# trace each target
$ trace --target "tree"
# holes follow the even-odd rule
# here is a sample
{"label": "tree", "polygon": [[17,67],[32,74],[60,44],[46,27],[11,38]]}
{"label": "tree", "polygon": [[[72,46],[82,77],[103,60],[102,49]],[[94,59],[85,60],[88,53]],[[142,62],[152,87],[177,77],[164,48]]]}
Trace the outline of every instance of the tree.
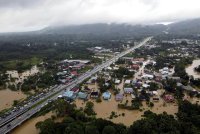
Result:
{"label": "tree", "polygon": [[70,124],[65,128],[65,132],[63,133],[68,134],[84,134],[84,130],[82,124],[81,124],[74,122]]}
{"label": "tree", "polygon": [[46,119],[45,121],[36,123],[36,128],[39,129],[40,129],[40,134],[55,134],[56,133],[55,124],[52,119]]}
{"label": "tree", "polygon": [[13,106],[14,106],[18,105],[19,101],[18,100],[14,100],[13,102]]}
{"label": "tree", "polygon": [[114,127],[112,126],[105,126],[102,132],[102,134],[116,134],[116,131]]}
{"label": "tree", "polygon": [[94,106],[95,105],[91,102],[89,100],[86,104],[84,111],[87,115],[92,116],[90,115],[95,115],[97,113],[95,113],[93,108]]}
{"label": "tree", "polygon": [[87,125],[85,128],[85,134],[100,134],[96,126],[91,125]]}

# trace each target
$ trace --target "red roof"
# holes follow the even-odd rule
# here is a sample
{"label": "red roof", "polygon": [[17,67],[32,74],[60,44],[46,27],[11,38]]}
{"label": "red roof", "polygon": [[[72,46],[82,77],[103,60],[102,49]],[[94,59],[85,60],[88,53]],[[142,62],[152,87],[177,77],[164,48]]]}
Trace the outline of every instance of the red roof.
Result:
{"label": "red roof", "polygon": [[141,67],[139,65],[135,64],[131,66],[133,67],[131,68],[135,69],[139,69]]}
{"label": "red roof", "polygon": [[73,88],[69,91],[78,92],[79,90],[79,88],[75,88],[77,87]]}
{"label": "red roof", "polygon": [[76,76],[77,75],[78,75],[77,71],[72,71],[71,74]]}

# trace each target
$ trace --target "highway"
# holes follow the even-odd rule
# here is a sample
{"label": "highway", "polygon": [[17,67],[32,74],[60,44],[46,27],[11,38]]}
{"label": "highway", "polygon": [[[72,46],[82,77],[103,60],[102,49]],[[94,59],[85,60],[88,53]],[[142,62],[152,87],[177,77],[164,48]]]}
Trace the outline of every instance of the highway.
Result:
{"label": "highway", "polygon": [[88,71],[80,76],[76,79],[70,83],[66,85],[59,85],[52,87],[48,93],[39,95],[41,96],[41,97],[32,103],[22,109],[20,109],[16,112],[15,112],[4,119],[1,119],[0,122],[0,134],[5,134],[10,132],[11,130],[20,125],[25,121],[27,120],[36,113],[44,106],[47,104],[49,100],[55,100],[59,97],[58,96],[63,94],[65,90],[69,90],[77,85],[81,83],[85,80],[104,68],[108,67],[109,66],[121,57],[122,57],[134,50],[144,45],[153,38],[151,37],[147,37],[149,38],[146,38],[141,42],[137,45],[125,51],[124,51],[110,59],[100,65],[98,65],[91,70]]}

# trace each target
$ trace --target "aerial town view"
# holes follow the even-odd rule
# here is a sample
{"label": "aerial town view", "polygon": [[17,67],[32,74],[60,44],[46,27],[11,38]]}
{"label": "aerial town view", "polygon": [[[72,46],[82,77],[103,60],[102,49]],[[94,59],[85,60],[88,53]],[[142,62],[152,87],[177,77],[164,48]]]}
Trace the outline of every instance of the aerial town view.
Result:
{"label": "aerial town view", "polygon": [[0,0],[0,115],[0,134],[200,134],[200,11],[200,1],[196,0],[107,0],[61,0],[57,1],[49,0]]}

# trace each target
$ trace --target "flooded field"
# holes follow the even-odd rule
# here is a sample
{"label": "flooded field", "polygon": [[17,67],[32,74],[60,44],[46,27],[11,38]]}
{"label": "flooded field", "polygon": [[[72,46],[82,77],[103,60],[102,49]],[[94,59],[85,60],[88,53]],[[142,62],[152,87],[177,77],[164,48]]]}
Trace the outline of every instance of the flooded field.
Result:
{"label": "flooded field", "polygon": [[23,92],[19,91],[11,91],[10,89],[6,89],[4,90],[0,90],[0,111],[4,109],[9,108],[12,106],[14,100],[18,100],[25,99],[26,97],[26,96]]}
{"label": "flooded field", "polygon": [[[12,106],[14,100],[22,100],[26,98],[28,96],[24,94],[24,93],[19,90],[20,91],[12,91],[9,89],[4,89],[0,90],[0,111],[4,109],[9,108]],[[15,84],[15,85],[20,82],[23,82],[25,78],[26,79],[29,75],[30,76],[37,74],[39,72],[39,68],[37,66],[33,66],[31,69],[26,71],[22,73],[18,73],[18,72],[14,70],[12,71],[7,71],[8,76],[9,74],[9,78],[11,81],[11,78],[15,80],[9,83],[14,84]]]}
{"label": "flooded field", "polygon": [[8,74],[9,79],[13,78],[14,79],[16,80],[12,83],[16,84],[20,82],[23,82],[26,78],[27,80],[27,77],[37,74],[39,72],[39,68],[37,66],[33,66],[30,70],[24,71],[23,73],[19,73],[15,70],[5,72]]}
{"label": "flooded field", "polygon": [[39,132],[40,131],[36,129],[35,124],[38,122],[43,121],[49,118],[52,118],[50,117],[54,114],[51,112],[47,113],[46,115],[37,117],[35,118],[33,118],[23,123],[24,124],[20,126],[15,129],[10,133],[12,134],[38,134]]}
{"label": "flooded field", "polygon": [[200,73],[195,72],[194,69],[196,67],[200,65],[200,59],[196,60],[193,60],[193,61],[192,65],[191,65],[187,67],[186,68],[186,72],[189,74],[187,75],[191,75],[195,78],[200,78]]}
{"label": "flooded field", "polygon": [[[151,108],[146,105],[146,102],[143,102],[143,106],[140,108],[144,110],[140,112],[139,110],[130,110],[120,109],[119,110],[118,105],[120,102],[115,101],[114,95],[112,95],[111,99],[107,101],[102,99],[102,103],[98,103],[94,100],[89,100],[92,101],[94,104],[94,109],[97,114],[96,117],[105,119],[110,120],[116,123],[122,123],[126,125],[126,126],[130,126],[134,121],[141,119],[144,112],[144,111],[149,110],[150,110],[155,113],[159,114],[165,112],[166,112],[173,115],[178,112],[178,108],[177,104],[173,103],[165,103],[161,98],[159,102],[154,102],[154,106],[155,107]],[[84,108],[85,107],[85,103],[81,100],[77,99],[75,102],[75,103],[79,109],[80,107]],[[118,116],[117,118],[109,119],[109,115],[110,116],[112,111],[116,112]],[[122,103],[125,103],[127,99],[130,105],[131,102],[131,96],[129,95],[126,97],[125,97]],[[122,113],[125,113],[125,116],[122,116]]]}

